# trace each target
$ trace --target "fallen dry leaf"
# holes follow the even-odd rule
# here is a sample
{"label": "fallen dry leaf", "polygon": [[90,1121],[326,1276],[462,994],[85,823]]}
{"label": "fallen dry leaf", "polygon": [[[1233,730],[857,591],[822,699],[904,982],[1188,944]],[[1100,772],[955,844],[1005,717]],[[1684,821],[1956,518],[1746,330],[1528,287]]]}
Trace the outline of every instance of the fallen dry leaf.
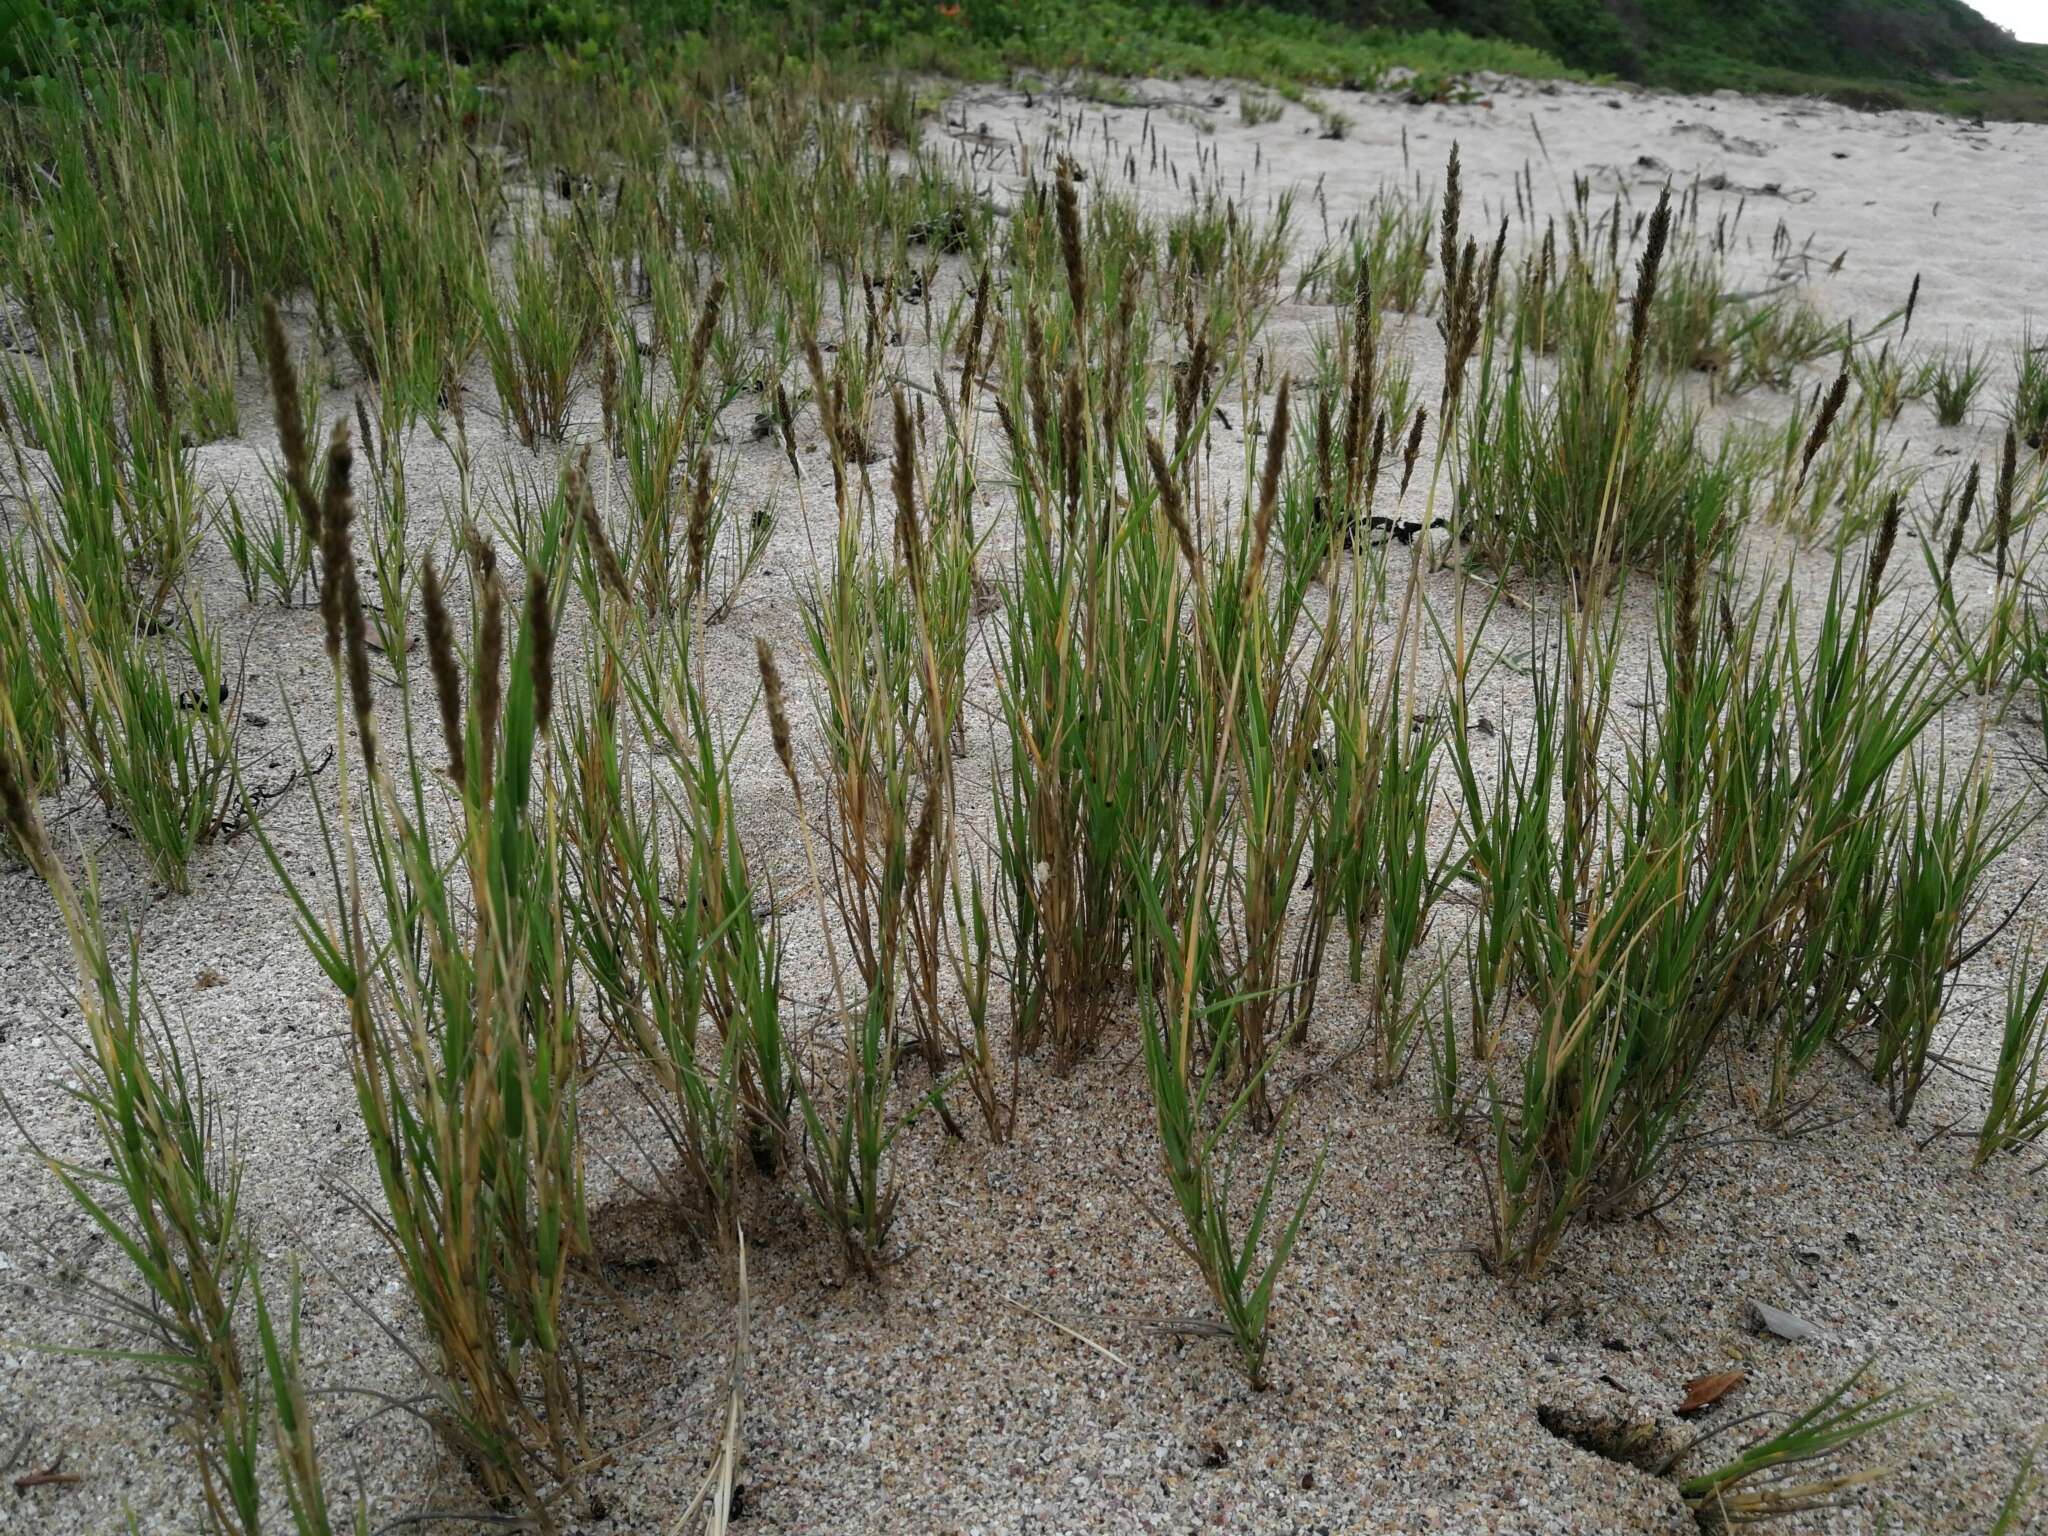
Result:
{"label": "fallen dry leaf", "polygon": [[1702,1412],[1742,1384],[1746,1378],[1744,1371],[1734,1369],[1700,1376],[1686,1383],[1686,1395],[1676,1411],[1680,1417],[1688,1417]]}

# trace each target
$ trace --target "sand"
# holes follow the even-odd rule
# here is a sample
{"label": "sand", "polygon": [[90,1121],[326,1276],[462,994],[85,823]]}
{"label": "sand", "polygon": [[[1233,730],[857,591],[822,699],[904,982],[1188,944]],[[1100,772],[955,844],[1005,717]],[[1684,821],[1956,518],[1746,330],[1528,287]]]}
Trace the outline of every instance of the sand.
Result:
{"label": "sand", "polygon": [[[1355,997],[1328,987],[1313,1050],[1284,1073],[1300,1092],[1281,1198],[1324,1156],[1322,1191],[1277,1303],[1268,1392],[1250,1392],[1225,1341],[1174,1326],[1209,1314],[1200,1281],[1153,1215],[1165,1197],[1135,1036],[1125,1027],[1068,1078],[1027,1062],[1014,1145],[948,1141],[928,1118],[898,1143],[899,1215],[883,1280],[846,1283],[791,1181],[749,1199],[753,1365],[746,1381],[743,1530],[787,1532],[1680,1532],[1693,1528],[1670,1483],[1590,1455],[1539,1427],[1539,1405],[1621,1406],[1670,1423],[1687,1379],[1738,1364],[1750,1379],[1714,1418],[1803,1404],[1874,1356],[1873,1378],[1940,1405],[1882,1435],[1872,1454],[1894,1470],[1798,1530],[1987,1531],[2025,1448],[2048,1422],[2048,1213],[2038,1155],[1970,1172],[1967,1144],[1927,1133],[1981,1113],[1982,1083],[1951,1073],[1930,1086],[1911,1134],[1892,1128],[1880,1092],[1834,1057],[1812,1069],[1802,1135],[1759,1132],[1741,1059],[1703,1095],[1669,1203],[1651,1219],[1577,1229],[1539,1281],[1507,1284],[1476,1261],[1485,1215],[1471,1149],[1431,1128],[1424,1075],[1379,1093],[1356,1066],[1324,1069],[1363,1026]],[[2048,252],[2048,129],[1853,112],[1812,101],[1688,97],[1486,80],[1482,103],[1412,108],[1387,97],[1326,93],[1351,124],[1336,142],[1302,106],[1247,128],[1229,87],[1139,83],[1131,105],[1046,88],[962,92],[930,138],[987,133],[1106,168],[1136,146],[1146,114],[1183,171],[1208,158],[1251,205],[1297,190],[1297,260],[1384,183],[1435,182],[1454,139],[1464,154],[1470,228],[1491,229],[1522,171],[1554,209],[1577,174],[1646,206],[1666,177],[1724,176],[1706,209],[1744,213],[1759,283],[1785,275],[1768,250],[1782,219],[1817,304],[1867,327],[1923,279],[1915,342],[1996,346],[2002,376]],[[378,1199],[349,1086],[341,1017],[252,838],[203,851],[188,896],[169,896],[75,789],[43,808],[72,857],[97,862],[111,921],[137,932],[144,971],[235,1116],[248,1226],[277,1265],[296,1252],[306,1265],[307,1345],[332,1487],[363,1492],[380,1519],[477,1502],[426,1430],[355,1389],[416,1398],[418,1334],[389,1253],[351,1199]],[[117,1341],[76,1307],[80,1279],[129,1288],[121,1265],[10,1126],[0,1133],[0,1450],[15,1477],[58,1464],[78,1482],[0,1495],[0,1530],[195,1532],[198,1498],[171,1420],[120,1371],[35,1347]],[[648,1210],[647,1121],[628,1087],[607,1076],[589,1094],[591,1194],[602,1262],[578,1280],[574,1316],[605,1466],[591,1480],[604,1512],[566,1519],[587,1532],[667,1532],[711,1459],[734,1324],[730,1268],[672,1245]],[[88,1120],[62,1089],[72,1077],[68,959],[46,891],[13,863],[0,866],[0,1087],[40,1145],[59,1157],[91,1156]],[[764,564],[706,643],[713,704],[734,723],[752,702],[755,635],[797,666],[810,543],[777,447],[748,440],[745,403],[728,415],[737,506],[775,500],[781,519]],[[317,755],[330,732],[317,616],[246,604],[224,554],[210,544],[198,579],[235,655],[247,643],[245,763],[257,782],[282,782],[294,762],[284,705],[292,704]],[[744,744],[737,782],[747,843],[782,890],[803,891],[803,862],[788,799],[758,723]],[[2044,911],[2036,898],[1962,977],[1947,1052],[1966,1070],[1990,1060],[2005,967]],[[245,379],[242,437],[199,450],[205,486],[254,494],[273,438],[267,400]],[[829,991],[815,917],[789,902],[788,1017],[806,1029]],[[486,474],[553,475],[561,449],[528,455],[497,430],[487,376],[471,375],[471,434]],[[266,821],[294,870],[319,861],[310,792],[332,801],[332,772],[279,798]],[[1991,411],[1950,433],[1910,405],[1895,434],[1919,463],[1988,451]],[[1988,728],[2002,797],[2033,795],[2024,760],[2041,735],[2022,709]],[[1300,372],[1327,305],[1283,300],[1265,334],[1276,359]],[[1803,591],[1825,583],[1828,557],[1759,527],[1748,535],[1755,570],[1792,560]],[[1992,903],[2026,894],[2048,855],[2048,829],[2037,825],[1994,873]],[[423,430],[405,448],[416,503],[437,506],[453,484],[444,453]],[[1428,399],[1439,364],[1432,327],[1423,319],[1395,329]],[[1752,1301],[1797,1312],[1818,1335],[1793,1344],[1755,1333]],[[985,807],[994,756],[973,724],[962,797]],[[1016,189],[1016,161],[1006,148],[968,169],[999,203]],[[969,678],[970,722],[995,708],[984,657]],[[1990,714],[1965,702],[1942,725],[1966,745]],[[1243,450],[1220,433],[1211,475],[1230,486]],[[572,440],[597,435],[595,392],[579,402]],[[911,379],[929,378],[932,357],[912,345],[898,359]],[[1137,189],[1160,209],[1180,206],[1168,177]],[[1737,409],[1767,418],[1786,402],[1764,392]],[[1644,660],[1640,611],[1627,667]]]}

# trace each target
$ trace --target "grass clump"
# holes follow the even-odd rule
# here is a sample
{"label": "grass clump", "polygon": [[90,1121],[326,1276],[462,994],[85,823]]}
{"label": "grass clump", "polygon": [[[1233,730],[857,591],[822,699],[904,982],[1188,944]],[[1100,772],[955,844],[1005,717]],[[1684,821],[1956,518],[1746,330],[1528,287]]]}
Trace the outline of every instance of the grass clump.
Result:
{"label": "grass clump", "polygon": [[[680,815],[673,800],[644,797],[628,768],[616,662],[598,676],[588,711],[578,710],[567,727],[565,856],[578,893],[569,906],[577,959],[591,979],[592,1010],[602,1027],[632,1053],[677,1161],[676,1206],[686,1224],[702,1237],[730,1243],[738,1230],[742,1155],[751,1143],[772,1168],[786,1138],[785,1058],[774,986],[779,956],[753,926],[752,888],[743,863],[729,864],[728,830],[721,825],[729,783],[729,750],[719,743],[685,674],[679,713],[666,719],[693,781],[684,803],[706,808],[703,818]],[[701,1040],[701,1027],[712,1008],[714,989],[725,1009],[715,1046]],[[644,719],[637,697],[631,721]],[[743,1118],[743,1090],[752,1118]]]}
{"label": "grass clump", "polygon": [[1895,895],[1889,905],[1877,984],[1876,1045],[1872,1075],[1885,1084],[1895,1120],[1903,1129],[1931,1070],[1936,1036],[1955,973],[1973,952],[1965,933],[1979,913],[1979,887],[1990,865],[2017,837],[2025,821],[2014,811],[1994,812],[1984,762],[1974,762],[1962,783],[1951,782],[1945,758],[1932,767],[1915,758],[1890,860]]}
{"label": "grass clump", "polygon": [[[1313,673],[1299,703],[1281,704],[1267,657],[1287,655],[1286,633],[1273,634],[1263,593],[1264,567],[1287,444],[1288,390],[1283,382],[1274,410],[1258,501],[1246,523],[1237,566],[1204,571],[1192,539],[1181,546],[1194,582],[1199,646],[1193,702],[1203,756],[1189,825],[1185,886],[1164,898],[1150,869],[1134,870],[1159,992],[1142,1007],[1146,1071],[1158,1124],[1164,1170],[1181,1218],[1179,1239],[1211,1291],[1255,1390],[1264,1387],[1268,1324],[1274,1289],[1309,1212],[1321,1167],[1312,1170],[1291,1212],[1271,1230],[1271,1252],[1264,1251],[1282,1153],[1266,1081],[1282,1033],[1273,1027],[1273,1008],[1282,999],[1280,911],[1295,884],[1309,833],[1309,816],[1298,798],[1309,745],[1323,715],[1321,694]],[[1277,1133],[1265,1180],[1248,1219],[1236,1226],[1224,1140],[1241,1117]],[[1311,980],[1320,955],[1300,956],[1287,979],[1295,985]],[[1235,1092],[1224,1087],[1231,1058],[1239,1062]],[[1177,496],[1170,470],[1160,484],[1170,503]],[[1317,652],[1317,674],[1333,653],[1327,644]],[[1154,438],[1154,464],[1166,467]]]}
{"label": "grass clump", "polygon": [[[310,1417],[298,1336],[300,1309],[296,1269],[283,1316],[289,1347],[278,1345],[278,1315],[263,1296],[259,1254],[240,1216],[243,1173],[221,1103],[199,1067],[189,1037],[184,1043],[144,990],[138,942],[131,937],[126,976],[115,965],[92,878],[81,892],[56,854],[17,767],[19,733],[11,709],[0,699],[0,811],[12,839],[52,893],[72,951],[84,1034],[78,1041],[78,1086],[69,1090],[90,1115],[104,1155],[97,1163],[65,1162],[35,1146],[13,1101],[7,1106],[24,1138],[143,1285],[143,1299],[94,1282],[86,1313],[133,1341],[129,1348],[76,1352],[126,1363],[171,1399],[196,1468],[210,1530],[253,1536],[263,1528],[266,1419],[292,1529],[302,1536],[327,1536],[335,1530]],[[261,1344],[260,1364],[251,1365],[243,1321],[252,1309]],[[367,1509],[359,1505],[352,1527],[367,1532]]]}
{"label": "grass clump", "polygon": [[[158,547],[132,525],[131,511],[146,500],[122,466],[120,446],[89,413],[96,398],[92,365],[82,362],[49,391],[16,377],[13,397],[44,446],[49,468],[49,502],[31,502],[27,537],[16,544],[3,574],[16,605],[0,636],[31,777],[41,785],[78,763],[101,806],[135,838],[157,878],[176,892],[188,889],[188,868],[199,847],[220,834],[230,813],[239,704],[217,633],[199,602],[164,615],[178,576],[143,553]],[[138,570],[159,572],[152,585],[139,591],[132,576]],[[15,444],[16,464],[26,482],[21,445]]]}
{"label": "grass clump", "polygon": [[[1145,1010],[1143,1043],[1147,1076],[1157,1117],[1162,1163],[1182,1230],[1173,1234],[1202,1275],[1255,1390],[1266,1386],[1267,1333],[1276,1285],[1306,1220],[1319,1181],[1319,1160],[1290,1211],[1275,1212],[1274,1200],[1281,1155],[1277,1144],[1249,1218],[1241,1223],[1233,1211],[1226,1139],[1243,1116],[1253,1085],[1228,1098],[1218,1115],[1211,1108],[1226,1095],[1227,1060],[1236,1045],[1229,1001],[1198,1023],[1191,1011],[1174,1023],[1152,1006]],[[1205,1059],[1197,1060],[1190,1046],[1197,1028],[1214,1042]],[[1170,952],[1161,957],[1169,973],[1182,963]]]}
{"label": "grass clump", "polygon": [[1988,360],[1972,346],[1966,346],[1960,354],[1946,354],[1935,363],[1929,384],[1929,395],[1938,425],[1948,429],[1963,425],[1988,373]]}
{"label": "grass clump", "polygon": [[[1089,537],[1077,514],[1107,519],[1105,463],[1082,374],[1073,375],[1080,390],[1039,413],[1029,386],[1007,398],[1009,451],[1020,475],[1017,514],[1021,543],[1014,575],[1003,591],[1008,637],[1002,672],[1003,706],[1012,748],[997,799],[997,843],[1024,969],[1017,987],[1017,1045],[1027,1052],[1048,1044],[1057,1063],[1069,1066],[1093,1049],[1104,1027],[1112,990],[1136,952],[1129,868],[1148,868],[1169,857],[1167,838],[1178,801],[1174,748],[1187,663],[1177,615],[1184,587],[1168,508],[1181,491],[1169,467],[1165,481],[1144,485],[1127,525],[1111,538]],[[1058,441],[1073,465],[1050,484],[1032,462],[1035,445]],[[1206,389],[1206,331],[1187,364],[1185,398]],[[1006,375],[1022,384],[1046,366],[1026,346],[1014,352]],[[1063,343],[1047,339],[1039,358],[1049,360]],[[1142,355],[1135,327],[1126,356]]]}
{"label": "grass clump", "polygon": [[[545,773],[554,691],[554,616],[546,573],[536,573],[510,658],[505,652],[505,593],[490,549],[474,544],[472,577],[480,597],[475,652],[463,659],[445,616],[431,622],[443,733],[457,801],[453,846],[439,847],[427,796],[431,772],[408,727],[400,760],[388,761],[377,730],[368,659],[368,631],[351,542],[350,458],[346,429],[336,425],[320,505],[322,606],[340,739],[350,719],[368,793],[354,812],[344,781],[338,818],[318,815],[335,915],[325,917],[266,833],[263,846],[297,913],[309,951],[348,1004],[351,1072],[385,1204],[373,1217],[406,1279],[439,1368],[437,1426],[491,1501],[518,1503],[549,1528],[551,1503],[588,1462],[580,1389],[562,1316],[571,1259],[588,1248],[579,1124],[579,1045],[559,819]],[[288,432],[284,442],[293,486],[311,484],[303,439]]]}
{"label": "grass clump", "polygon": [[1631,324],[1625,336],[1609,320],[1620,300],[1619,268],[1602,274],[1589,265],[1569,271],[1554,298],[1558,372],[1548,390],[1539,390],[1521,348],[1500,363],[1490,348],[1483,352],[1459,486],[1462,517],[1480,551],[1497,564],[1564,570],[1583,586],[1608,566],[1664,563],[1691,541],[1710,557],[1734,532],[1728,465],[1703,461],[1693,445],[1699,422],[1645,366],[1650,322],[1672,224],[1668,194],[1648,226],[1630,304]]}
{"label": "grass clump", "polygon": [[2048,453],[2048,342],[2037,341],[2030,326],[2023,336],[2016,357],[2014,379],[2008,406],[2009,423],[2018,438],[2038,454]]}
{"label": "grass clump", "polygon": [[592,257],[565,222],[546,221],[521,228],[514,236],[509,289],[503,291],[480,270],[474,305],[481,320],[482,344],[506,415],[522,444],[532,449],[543,440],[560,441],[567,428],[573,387],[595,353],[600,333],[598,294],[589,267]]}
{"label": "grass clump", "polygon": [[[889,1182],[889,1153],[906,1120],[892,1117],[888,1104],[897,1051],[892,1012],[903,892],[909,872],[900,852],[885,870],[892,907],[876,914],[892,924],[867,938],[880,940],[867,959],[875,967],[857,1005],[850,1005],[835,946],[830,952],[835,997],[844,1038],[839,1074],[819,1073],[821,1091],[813,1096],[798,1079],[798,1103],[808,1140],[804,1171],[811,1202],[831,1232],[848,1268],[876,1269],[895,1213],[896,1195]],[[756,653],[776,752],[802,816],[808,814],[794,756],[784,686],[772,653],[763,640]],[[807,825],[804,839],[823,918],[826,894]]]}
{"label": "grass clump", "polygon": [[2048,976],[2030,943],[2009,968],[1998,1055],[1992,1078],[1989,1102],[1975,1143],[1974,1165],[1981,1168],[1996,1154],[2026,1146],[2048,1130]]}
{"label": "grass clump", "polygon": [[1882,1428],[1925,1410],[1926,1404],[1900,1403],[1894,1390],[1859,1392],[1859,1385],[1872,1368],[1868,1362],[1837,1387],[1778,1430],[1755,1437],[1724,1464],[1680,1480],[1680,1493],[1705,1530],[1715,1531],[1830,1507],[1838,1495],[1887,1475],[1881,1467],[1843,1473],[1813,1468]]}

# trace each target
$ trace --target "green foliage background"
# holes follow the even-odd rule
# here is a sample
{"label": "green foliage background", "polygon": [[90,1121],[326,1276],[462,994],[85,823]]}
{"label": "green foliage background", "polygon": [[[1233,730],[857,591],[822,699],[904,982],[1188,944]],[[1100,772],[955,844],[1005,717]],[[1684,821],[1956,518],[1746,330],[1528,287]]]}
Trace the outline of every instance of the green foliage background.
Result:
{"label": "green foliage background", "polygon": [[1587,73],[1677,88],[1811,91],[1871,107],[1912,105],[2006,117],[2048,118],[2048,48],[2021,46],[1958,0],[1266,0],[1258,5],[1170,0],[713,0],[0,0],[0,77],[20,79],[97,28],[204,25],[226,16],[252,38],[350,38],[475,64],[533,47],[585,58],[697,40],[795,56],[820,51],[973,76],[1021,65],[1100,72],[1228,75],[1297,84],[1357,81],[1398,62],[1434,75],[1488,68],[1539,76]]}

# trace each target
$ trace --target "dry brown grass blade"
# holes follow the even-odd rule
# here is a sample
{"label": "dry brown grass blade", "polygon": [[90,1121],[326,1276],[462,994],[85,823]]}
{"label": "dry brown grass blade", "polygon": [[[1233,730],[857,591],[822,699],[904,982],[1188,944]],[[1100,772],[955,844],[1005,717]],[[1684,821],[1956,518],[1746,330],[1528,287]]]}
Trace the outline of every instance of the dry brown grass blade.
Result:
{"label": "dry brown grass blade", "polygon": [[701,1507],[706,1511],[705,1536],[726,1536],[734,1515],[734,1500],[744,1453],[744,1386],[750,1358],[750,1296],[744,1231],[737,1232],[735,1332],[719,1451],[693,1498],[669,1529],[673,1535],[682,1531]]}
{"label": "dry brown grass blade", "polygon": [[1073,1338],[1104,1358],[1118,1365],[1130,1368],[1131,1362],[1095,1339],[1039,1309],[1006,1297],[1004,1302],[1016,1311],[1034,1318]]}

